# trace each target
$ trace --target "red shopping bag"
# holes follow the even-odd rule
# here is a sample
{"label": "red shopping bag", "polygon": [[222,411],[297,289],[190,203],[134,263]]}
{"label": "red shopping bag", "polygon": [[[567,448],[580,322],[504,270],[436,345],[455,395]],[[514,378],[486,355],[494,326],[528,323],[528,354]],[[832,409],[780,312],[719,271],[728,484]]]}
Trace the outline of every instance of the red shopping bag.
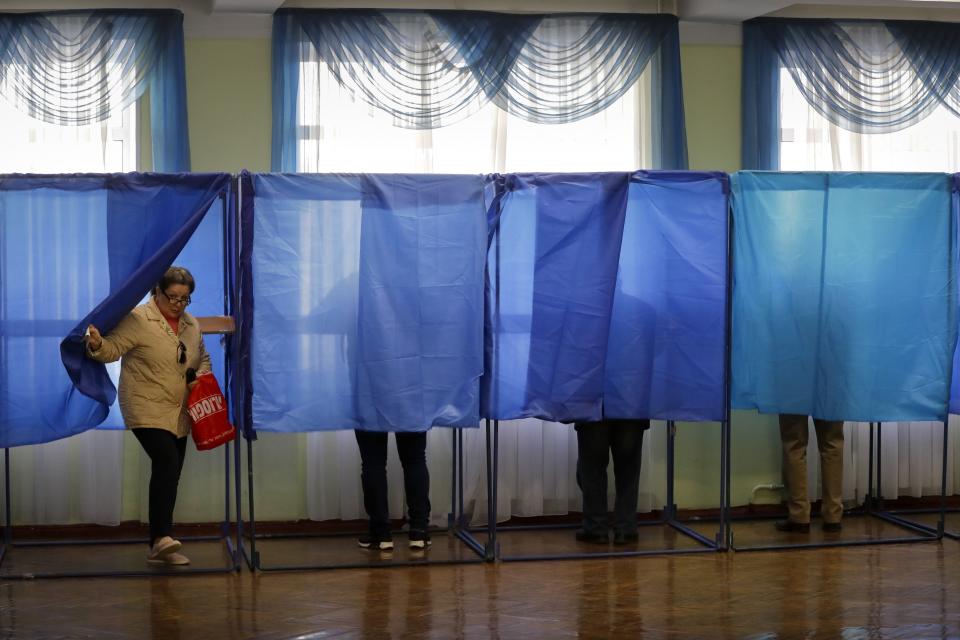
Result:
{"label": "red shopping bag", "polygon": [[193,423],[192,434],[197,450],[203,450],[213,449],[236,438],[236,431],[229,421],[227,402],[212,372],[205,372],[196,376],[196,383],[191,390],[188,399],[188,411]]}

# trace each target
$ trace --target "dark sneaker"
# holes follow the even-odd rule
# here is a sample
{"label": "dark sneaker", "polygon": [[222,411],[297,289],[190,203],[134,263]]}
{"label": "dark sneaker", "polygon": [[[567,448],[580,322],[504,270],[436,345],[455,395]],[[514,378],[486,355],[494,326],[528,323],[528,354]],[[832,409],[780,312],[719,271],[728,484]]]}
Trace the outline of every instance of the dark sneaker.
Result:
{"label": "dark sneaker", "polygon": [[365,549],[387,551],[393,549],[393,544],[392,537],[388,534],[385,536],[371,533],[371,534],[362,535],[358,541],[359,546]]}
{"label": "dark sneaker", "polygon": [[775,528],[781,532],[785,532],[808,533],[810,529],[809,523],[798,523],[788,519],[786,520],[780,520],[775,522]]}
{"label": "dark sneaker", "polygon": [[827,533],[836,533],[842,531],[842,524],[839,522],[822,522],[822,530]]}
{"label": "dark sneaker", "polygon": [[620,546],[638,542],[639,538],[638,532],[634,531],[629,532],[619,531],[614,532],[613,544]]}
{"label": "dark sneaker", "polygon": [[609,543],[609,537],[607,531],[590,531],[583,529],[578,529],[575,534],[576,540],[581,542],[585,542],[595,544],[601,544],[605,545]]}
{"label": "dark sneaker", "polygon": [[412,549],[425,549],[432,545],[429,532],[425,530],[409,530],[409,547]]}

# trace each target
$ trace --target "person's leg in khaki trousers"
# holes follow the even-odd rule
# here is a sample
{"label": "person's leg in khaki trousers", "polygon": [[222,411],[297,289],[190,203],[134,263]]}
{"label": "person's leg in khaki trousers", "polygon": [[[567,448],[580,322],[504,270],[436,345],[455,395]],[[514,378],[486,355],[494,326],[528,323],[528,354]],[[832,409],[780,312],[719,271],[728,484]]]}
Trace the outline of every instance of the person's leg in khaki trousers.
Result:
{"label": "person's leg in khaki trousers", "polygon": [[843,514],[842,492],[843,470],[843,450],[844,444],[843,421],[830,421],[814,419],[821,465],[821,486],[822,500],[820,513],[825,527],[833,528],[829,525],[839,525]]}
{"label": "person's leg in khaki trousers", "polygon": [[[787,522],[777,522],[777,528],[783,531],[804,531],[808,529],[810,520],[810,505],[808,497],[806,455],[808,443],[808,418],[804,415],[782,414],[779,419],[783,454],[783,472],[788,494],[789,517]],[[821,513],[826,529],[839,529],[839,523],[842,516],[842,477],[843,421],[814,420],[821,463],[822,491],[822,506]]]}

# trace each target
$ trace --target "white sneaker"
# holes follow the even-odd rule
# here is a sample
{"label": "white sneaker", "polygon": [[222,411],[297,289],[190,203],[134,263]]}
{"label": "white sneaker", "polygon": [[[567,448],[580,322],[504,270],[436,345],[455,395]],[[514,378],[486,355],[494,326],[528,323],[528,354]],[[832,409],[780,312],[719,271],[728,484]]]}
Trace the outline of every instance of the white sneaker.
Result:
{"label": "white sneaker", "polygon": [[148,563],[153,564],[168,564],[167,555],[175,554],[182,546],[181,542],[176,540],[169,536],[165,536],[155,541],[151,549],[147,559]]}

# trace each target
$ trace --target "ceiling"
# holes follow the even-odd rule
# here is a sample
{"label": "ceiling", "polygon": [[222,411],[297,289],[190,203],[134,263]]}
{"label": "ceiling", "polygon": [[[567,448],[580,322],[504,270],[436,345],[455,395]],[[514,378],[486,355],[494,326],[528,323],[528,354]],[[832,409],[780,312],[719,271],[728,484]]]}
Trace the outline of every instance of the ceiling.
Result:
{"label": "ceiling", "polygon": [[280,7],[305,7],[328,8],[357,7],[445,9],[463,9],[528,12],[551,11],[670,12],[681,18],[681,42],[739,43],[741,22],[751,18],[770,15],[797,17],[881,18],[960,21],[960,1],[924,0],[807,0],[800,2],[785,0],[0,0],[0,11],[13,11],[97,8],[164,7],[181,9],[185,15],[185,30],[187,37],[270,37],[270,15]]}
{"label": "ceiling", "polygon": [[960,1],[920,0],[809,0],[805,2],[793,2],[789,0],[668,0],[660,2],[638,1],[605,2],[530,0],[515,2],[451,1],[445,2],[427,1],[413,2],[382,1],[378,2],[303,0],[205,0],[214,12],[271,13],[281,6],[317,7],[370,6],[381,8],[396,6],[427,8],[468,8],[473,9],[492,8],[495,4],[497,10],[507,10],[512,5],[520,10],[568,10],[577,6],[596,11],[599,4],[619,6],[626,10],[649,10],[651,5],[658,5],[665,10],[672,10],[683,20],[729,23],[735,24],[758,16],[796,12],[815,13],[818,9],[833,12],[838,10],[843,14],[887,12],[938,15],[947,12],[960,14]]}

